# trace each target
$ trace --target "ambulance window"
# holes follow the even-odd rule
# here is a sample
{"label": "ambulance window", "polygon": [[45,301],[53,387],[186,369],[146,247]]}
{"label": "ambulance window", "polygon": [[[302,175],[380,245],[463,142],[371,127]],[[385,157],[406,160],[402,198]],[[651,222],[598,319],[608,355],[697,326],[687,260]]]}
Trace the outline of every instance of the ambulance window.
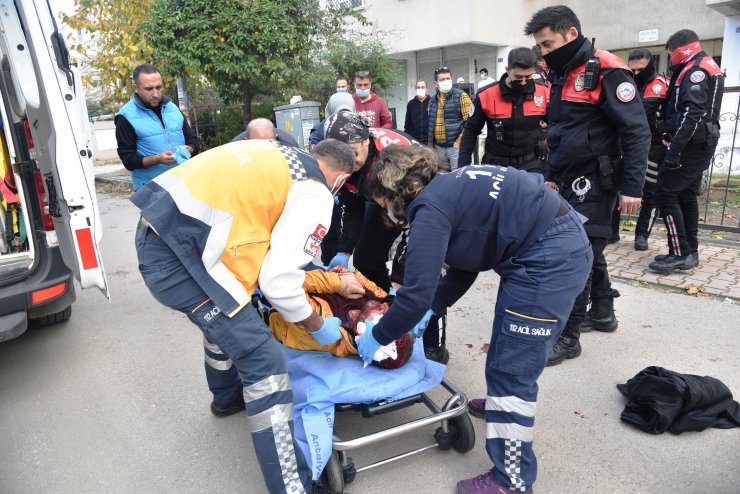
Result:
{"label": "ambulance window", "polygon": [[0,66],[2,71],[3,84],[2,85],[7,92],[7,96],[14,112],[18,117],[25,118],[26,109],[25,108],[25,99],[19,97],[16,91],[11,74],[10,64],[7,57],[3,56]]}

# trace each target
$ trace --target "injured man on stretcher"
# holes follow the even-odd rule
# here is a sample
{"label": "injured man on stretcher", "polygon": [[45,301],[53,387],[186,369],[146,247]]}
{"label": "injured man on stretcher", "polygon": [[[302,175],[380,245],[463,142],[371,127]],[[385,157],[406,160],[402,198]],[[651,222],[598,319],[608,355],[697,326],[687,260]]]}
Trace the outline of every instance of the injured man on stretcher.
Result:
{"label": "injured man on stretcher", "polygon": [[[340,332],[343,337],[336,342],[328,345],[319,344],[304,327],[298,324],[288,322],[276,311],[271,311],[268,322],[276,339],[287,347],[302,350],[328,351],[337,357],[358,356],[356,341],[364,334],[364,320],[370,320],[376,323],[388,309],[394,298],[358,272],[350,272],[340,266],[328,271],[319,269],[307,271],[303,287],[310,305],[321,317],[338,317],[341,322]],[[388,369],[396,369],[407,363],[413,351],[414,341],[413,335],[409,331],[400,338],[381,348],[375,355],[374,363],[380,367]]]}

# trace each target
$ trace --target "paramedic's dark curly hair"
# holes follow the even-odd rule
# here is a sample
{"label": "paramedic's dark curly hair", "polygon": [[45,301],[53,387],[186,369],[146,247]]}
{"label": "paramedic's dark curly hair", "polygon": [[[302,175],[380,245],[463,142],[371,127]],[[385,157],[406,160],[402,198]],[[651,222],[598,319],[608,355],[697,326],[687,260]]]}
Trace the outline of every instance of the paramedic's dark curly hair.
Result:
{"label": "paramedic's dark curly hair", "polygon": [[394,224],[388,220],[389,224],[397,228],[406,226],[408,221],[405,215],[405,211],[409,203],[420,194],[423,190],[439,172],[440,167],[436,152],[427,147],[391,145],[382,151],[377,162],[374,167],[367,189],[367,199],[385,198],[390,201],[390,210],[399,223]]}

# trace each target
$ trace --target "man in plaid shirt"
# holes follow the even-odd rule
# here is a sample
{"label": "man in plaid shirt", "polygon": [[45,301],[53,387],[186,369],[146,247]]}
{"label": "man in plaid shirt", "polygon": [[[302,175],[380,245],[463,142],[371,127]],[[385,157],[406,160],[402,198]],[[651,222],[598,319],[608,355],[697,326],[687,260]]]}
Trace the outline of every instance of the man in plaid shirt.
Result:
{"label": "man in plaid shirt", "polygon": [[453,170],[457,168],[459,149],[465,123],[470,113],[472,102],[467,93],[459,89],[452,87],[452,76],[449,68],[444,66],[435,69],[434,75],[437,88],[437,93],[430,103],[429,108],[429,144],[434,147],[442,163],[448,163]]}

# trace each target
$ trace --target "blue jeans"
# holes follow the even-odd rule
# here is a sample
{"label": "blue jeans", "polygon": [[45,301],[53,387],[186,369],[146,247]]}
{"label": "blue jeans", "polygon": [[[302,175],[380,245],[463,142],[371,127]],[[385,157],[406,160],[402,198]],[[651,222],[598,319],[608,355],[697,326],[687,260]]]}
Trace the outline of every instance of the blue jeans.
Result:
{"label": "blue jeans", "polygon": [[449,163],[452,170],[457,169],[459,152],[459,147],[443,147],[435,144],[435,149],[437,153],[439,159],[441,163]]}
{"label": "blue jeans", "polygon": [[492,473],[496,482],[513,490],[523,491],[536,480],[537,465],[532,446],[533,429],[538,389],[537,380],[545,366],[549,349],[554,345],[566,322],[576,297],[582,290],[591,269],[593,256],[588,238],[577,216],[572,210],[564,216],[556,218],[536,243],[518,257],[505,260],[495,269],[501,278],[497,299],[491,340],[486,363],[487,396],[486,401],[486,449],[494,464]]}
{"label": "blue jeans", "polygon": [[238,396],[239,391],[243,394],[253,444],[269,493],[300,493],[311,492],[311,473],[305,458],[293,438],[293,396],[285,360],[280,345],[253,306],[246,306],[232,317],[228,317],[211,301],[167,244],[149,230],[136,234],[136,246],[140,272],[148,289],[161,304],[184,313],[203,333],[207,343],[212,343],[213,355],[223,355],[221,362],[231,362],[222,381],[214,392],[214,397]]}

